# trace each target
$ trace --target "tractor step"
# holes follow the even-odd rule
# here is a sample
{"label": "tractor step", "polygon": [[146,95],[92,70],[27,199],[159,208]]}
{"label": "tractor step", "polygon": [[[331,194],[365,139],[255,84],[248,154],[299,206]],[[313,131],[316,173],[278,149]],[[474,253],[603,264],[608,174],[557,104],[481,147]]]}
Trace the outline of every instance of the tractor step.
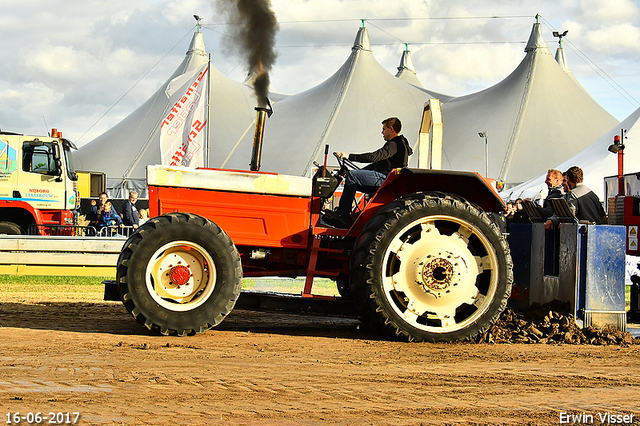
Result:
{"label": "tractor step", "polygon": [[[312,315],[354,318],[358,317],[358,313],[355,304],[351,301],[340,298],[314,297],[304,297],[300,295],[288,293],[266,292],[243,290],[240,295],[237,301],[234,309],[257,311],[279,312]],[[120,295],[117,288],[117,282],[114,280],[106,280],[102,282],[105,286],[104,291],[104,300],[109,301],[120,301]]]}

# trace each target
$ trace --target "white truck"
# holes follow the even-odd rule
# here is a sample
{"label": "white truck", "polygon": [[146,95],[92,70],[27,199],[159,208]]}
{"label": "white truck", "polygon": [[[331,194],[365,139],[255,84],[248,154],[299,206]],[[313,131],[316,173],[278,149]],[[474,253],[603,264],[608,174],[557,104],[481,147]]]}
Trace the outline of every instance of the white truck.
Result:
{"label": "white truck", "polygon": [[72,226],[77,224],[77,210],[79,199],[77,189],[78,178],[71,161],[70,149],[77,149],[73,143],[66,139],[56,129],[52,129],[51,136],[31,136],[0,131],[0,234],[16,235],[29,233],[40,234],[47,234],[57,227]]}

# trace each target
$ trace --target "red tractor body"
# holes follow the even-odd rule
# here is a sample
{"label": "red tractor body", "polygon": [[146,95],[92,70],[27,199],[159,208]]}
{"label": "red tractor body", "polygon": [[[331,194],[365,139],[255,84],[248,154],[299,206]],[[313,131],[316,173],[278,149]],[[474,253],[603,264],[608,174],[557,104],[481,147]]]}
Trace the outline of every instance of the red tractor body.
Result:
{"label": "red tractor body", "polygon": [[[315,195],[312,178],[279,175],[274,173],[212,169],[193,169],[177,167],[151,166],[148,170],[150,217],[176,212],[188,212],[207,218],[216,224],[229,236],[240,253],[244,277],[256,276],[312,277],[336,278],[340,276],[349,279],[349,251],[342,248],[345,240],[355,239],[360,233],[364,224],[382,208],[401,196],[419,192],[443,192],[455,194],[479,206],[486,211],[501,211],[505,205],[496,192],[478,173],[415,169],[399,169],[392,171],[380,189],[366,203],[350,229],[336,229],[319,224],[320,211],[325,200]],[[309,295],[311,280],[304,292]],[[323,239],[327,241],[326,248],[321,248]],[[316,267],[310,267],[310,259],[315,263]],[[334,245],[340,247],[332,251]]]}
{"label": "red tractor body", "polygon": [[[341,306],[354,305],[362,321],[391,336],[418,341],[447,341],[471,338],[487,329],[499,317],[511,293],[512,263],[507,243],[490,212],[501,212],[504,206],[495,189],[476,173],[439,170],[441,143],[439,103],[430,101],[425,107],[419,140],[431,143],[419,150],[418,162],[429,168],[392,170],[375,194],[362,194],[352,215],[353,223],[345,230],[327,225],[327,207],[350,164],[342,158],[339,172],[329,172],[321,165],[313,178],[259,172],[260,140],[255,142],[250,171],[227,170],[162,166],[147,166],[151,219],[130,236],[120,254],[117,271],[117,293],[132,316],[148,328],[164,334],[188,335],[205,331],[219,324],[231,311],[240,297],[243,277],[270,276],[307,278],[301,296],[307,300],[324,297],[313,295],[314,277],[335,279]],[[285,300],[294,305],[293,297]]]}

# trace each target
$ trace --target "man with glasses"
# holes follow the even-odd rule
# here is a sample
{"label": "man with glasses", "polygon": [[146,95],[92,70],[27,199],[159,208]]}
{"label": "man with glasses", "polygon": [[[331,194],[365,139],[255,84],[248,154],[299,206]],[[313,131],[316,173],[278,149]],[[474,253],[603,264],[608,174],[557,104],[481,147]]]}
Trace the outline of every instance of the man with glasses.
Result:
{"label": "man with glasses", "polygon": [[128,200],[123,203],[122,208],[123,215],[122,213],[123,224],[126,226],[130,226],[136,229],[139,225],[139,213],[137,208],[135,205],[138,197],[138,193],[134,191],[130,192]]}

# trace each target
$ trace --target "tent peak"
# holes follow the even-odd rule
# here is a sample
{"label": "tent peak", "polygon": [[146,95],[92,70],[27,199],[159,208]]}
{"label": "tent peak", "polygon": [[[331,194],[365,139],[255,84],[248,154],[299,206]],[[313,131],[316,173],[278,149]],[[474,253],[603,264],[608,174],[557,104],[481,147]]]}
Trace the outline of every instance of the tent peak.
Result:
{"label": "tent peak", "polygon": [[542,36],[539,23],[534,23],[530,36],[524,51],[527,52],[540,48],[544,49],[548,49],[548,45]]}
{"label": "tent peak", "polygon": [[407,70],[415,74],[416,72],[414,64],[412,60],[411,52],[407,49],[408,50],[403,51],[401,59],[400,64],[398,67],[398,71]]}
{"label": "tent peak", "polygon": [[563,47],[559,47],[556,51],[555,58],[556,62],[560,65],[563,70],[568,73],[571,73],[564,51]]}
{"label": "tent peak", "polygon": [[360,27],[356,36],[352,50],[362,50],[371,51],[371,46],[369,37],[368,32],[366,27]]}
{"label": "tent peak", "polygon": [[194,34],[187,52],[187,56],[194,55],[199,55],[203,56],[206,55],[205,47],[203,39],[203,33],[199,32],[194,33]]}
{"label": "tent peak", "polygon": [[411,53],[408,49],[408,45],[406,49],[402,54],[400,64],[397,69],[398,71],[396,77],[415,86],[419,87],[423,87],[422,83],[419,81],[412,58]]}

